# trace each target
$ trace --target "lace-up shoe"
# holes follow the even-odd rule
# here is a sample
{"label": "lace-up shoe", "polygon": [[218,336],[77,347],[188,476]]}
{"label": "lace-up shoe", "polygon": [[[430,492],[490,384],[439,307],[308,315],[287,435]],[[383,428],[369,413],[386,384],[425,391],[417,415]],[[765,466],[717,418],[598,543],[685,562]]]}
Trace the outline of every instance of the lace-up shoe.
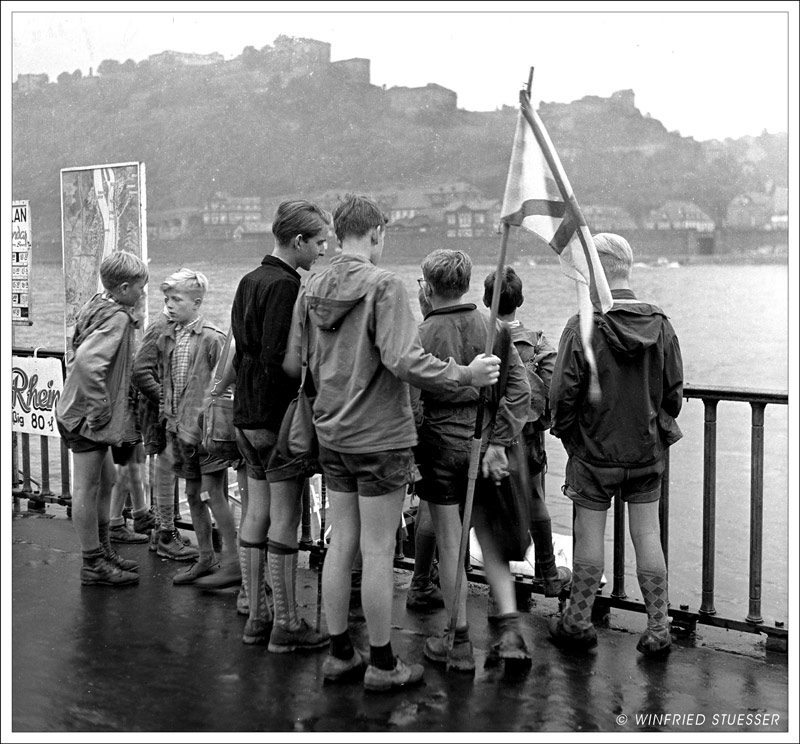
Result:
{"label": "lace-up shoe", "polygon": [[214,561],[210,563],[203,562],[198,560],[182,571],[173,576],[173,584],[178,585],[193,584],[197,579],[210,574],[219,568],[219,561]]}
{"label": "lace-up shoe", "polygon": [[146,535],[149,535],[151,531],[157,530],[157,521],[154,513],[152,509],[147,511],[144,515],[135,516],[133,520],[133,528],[134,532]]}
{"label": "lace-up shoe", "polygon": [[105,559],[118,568],[123,571],[133,572],[138,571],[138,564],[136,561],[125,559],[121,556],[112,548],[108,547],[103,549],[103,552]]}
{"label": "lace-up shoe", "polygon": [[443,636],[427,638],[423,650],[425,657],[437,663],[445,663],[448,669],[469,673],[475,673],[475,662],[473,654],[473,646],[471,641],[455,643],[450,651],[448,634],[446,630]]}
{"label": "lace-up shoe", "polygon": [[91,565],[83,565],[81,568],[80,578],[83,585],[99,585],[120,586],[139,582],[139,576],[135,573],[122,570],[106,559],[103,558],[96,561]]}
{"label": "lace-up shoe", "polygon": [[668,626],[662,630],[658,631],[648,628],[641,636],[637,644],[637,651],[648,657],[657,658],[663,657],[670,653],[672,642],[671,635]]}
{"label": "lace-up shoe", "polygon": [[268,645],[268,651],[272,653],[288,653],[296,650],[315,649],[327,646],[330,640],[328,634],[317,632],[309,626],[305,619],[301,619],[299,628],[293,631],[284,628],[277,624],[273,626]]}
{"label": "lace-up shoe", "polygon": [[557,566],[553,575],[547,576],[542,580],[543,592],[545,597],[555,597],[568,589],[572,581],[572,572],[568,567],[562,566]]}
{"label": "lace-up shoe", "polygon": [[149,538],[146,534],[141,534],[136,531],[131,529],[125,524],[118,526],[109,527],[109,538],[111,542],[117,543],[138,544],[147,542]]}
{"label": "lace-up shoe", "polygon": [[357,677],[364,674],[366,667],[366,663],[360,652],[354,648],[353,655],[350,659],[341,659],[328,654],[323,663],[322,668],[323,677],[325,682],[337,682]]}
{"label": "lace-up shoe", "polygon": [[156,551],[159,556],[173,560],[180,561],[187,561],[199,559],[199,551],[190,545],[186,545],[177,529],[170,531],[160,530]]}
{"label": "lace-up shoe", "polygon": [[364,678],[364,686],[367,691],[382,692],[415,684],[422,681],[424,670],[422,664],[407,664],[399,657],[395,657],[395,667],[391,670],[384,670],[370,664],[366,670]]}
{"label": "lace-up shoe", "polygon": [[597,636],[595,628],[591,626],[585,629],[570,630],[565,627],[563,621],[563,617],[552,617],[548,624],[548,628],[551,642],[555,645],[562,648],[580,651],[585,651],[592,647],[597,645]]}

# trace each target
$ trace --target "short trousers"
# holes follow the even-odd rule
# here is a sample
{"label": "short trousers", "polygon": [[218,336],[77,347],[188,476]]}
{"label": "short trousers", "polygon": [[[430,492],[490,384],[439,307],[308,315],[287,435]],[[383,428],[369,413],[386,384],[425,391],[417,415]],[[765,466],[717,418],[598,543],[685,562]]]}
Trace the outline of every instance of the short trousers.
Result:
{"label": "short trousers", "polygon": [[114,464],[122,466],[127,465],[132,462],[136,463],[143,461],[143,450],[141,446],[141,441],[137,442],[127,442],[120,445],[112,445],[111,448],[112,457]]}
{"label": "short trousers", "polygon": [[228,462],[213,457],[199,444],[189,444],[180,440],[174,432],[167,432],[168,446],[171,450],[173,459],[172,470],[180,478],[192,480],[197,480],[206,474],[227,470]]}
{"label": "short trousers", "polygon": [[242,429],[235,426],[237,446],[244,458],[248,476],[256,480],[265,480],[269,482],[276,482],[310,476],[319,471],[318,461],[305,457],[300,457],[288,460],[279,453],[276,446],[277,440],[277,433],[264,429]]}
{"label": "short trousers", "polygon": [[369,453],[354,454],[337,452],[320,445],[319,461],[326,479],[326,486],[332,490],[350,493],[356,492],[362,497],[382,496],[414,482],[415,465],[412,448],[405,448]]}
{"label": "short trousers", "polygon": [[570,457],[567,461],[563,493],[575,503],[588,509],[599,511],[608,510],[614,497],[618,492],[623,502],[632,503],[649,503],[658,501],[661,493],[661,481],[665,466],[663,458],[647,466],[635,468],[609,467],[600,467],[586,462],[575,457]]}
{"label": "short trousers", "polygon": [[105,450],[110,446],[106,443],[98,442],[87,438],[77,433],[83,424],[82,420],[75,429],[70,431],[65,428],[60,421],[57,420],[58,431],[66,446],[74,453]]}
{"label": "short trousers", "polygon": [[[455,450],[426,443],[416,448],[417,464],[421,478],[415,485],[416,493],[420,499],[436,505],[464,505],[466,498],[469,476],[470,450]],[[490,483],[479,474],[474,487],[475,499],[491,498],[495,492]]]}

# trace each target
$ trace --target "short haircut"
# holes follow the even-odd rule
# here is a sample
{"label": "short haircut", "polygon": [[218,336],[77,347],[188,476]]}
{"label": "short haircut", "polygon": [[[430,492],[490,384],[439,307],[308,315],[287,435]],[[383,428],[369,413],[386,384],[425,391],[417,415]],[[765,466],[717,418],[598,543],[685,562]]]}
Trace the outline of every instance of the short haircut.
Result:
{"label": "short haircut", "polygon": [[116,251],[103,260],[100,267],[100,278],[104,288],[108,291],[114,290],[125,282],[131,283],[142,280],[146,282],[149,278],[149,271],[146,263],[133,253],[126,251]]}
{"label": "short haircut", "polygon": [[187,268],[181,268],[170,276],[160,284],[160,290],[165,293],[171,290],[176,290],[184,292],[193,297],[203,299],[208,289],[209,283],[207,277],[203,274]]}
{"label": "short haircut", "polygon": [[304,240],[309,240],[331,224],[331,215],[315,203],[303,200],[293,200],[280,203],[273,219],[272,231],[279,246],[288,246],[297,235],[302,235]]}
{"label": "short haircut", "polygon": [[423,261],[421,265],[423,277],[430,285],[433,292],[442,298],[453,299],[460,297],[468,291],[471,278],[472,262],[468,254],[460,250],[438,249],[430,253]]}
{"label": "short haircut", "polygon": [[[498,314],[503,315],[508,315],[512,313],[523,304],[524,300],[522,280],[511,266],[506,265],[504,268],[500,295],[498,303]],[[496,272],[492,271],[484,278],[484,290],[483,301],[486,307],[491,307],[493,296]]]}
{"label": "short haircut", "polygon": [[372,228],[382,228],[388,223],[389,219],[383,212],[377,202],[370,197],[351,194],[346,194],[344,198],[337,206],[333,214],[334,227],[336,236],[340,244],[347,237],[352,236],[360,238],[367,234]]}
{"label": "short haircut", "polygon": [[632,250],[627,240],[619,235],[608,233],[600,233],[593,237],[599,258],[607,277],[627,278],[630,274],[633,261]]}

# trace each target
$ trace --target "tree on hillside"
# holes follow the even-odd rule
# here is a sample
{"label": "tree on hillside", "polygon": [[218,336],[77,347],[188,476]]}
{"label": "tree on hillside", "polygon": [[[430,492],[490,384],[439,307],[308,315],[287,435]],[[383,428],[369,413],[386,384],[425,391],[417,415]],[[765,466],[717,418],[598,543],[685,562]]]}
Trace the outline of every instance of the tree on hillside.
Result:
{"label": "tree on hillside", "polygon": [[101,62],[97,69],[98,75],[110,75],[118,73],[122,70],[122,65],[117,60],[107,59]]}
{"label": "tree on hillside", "polygon": [[72,75],[69,72],[65,71],[58,75],[57,80],[58,85],[66,85],[71,83],[73,79]]}

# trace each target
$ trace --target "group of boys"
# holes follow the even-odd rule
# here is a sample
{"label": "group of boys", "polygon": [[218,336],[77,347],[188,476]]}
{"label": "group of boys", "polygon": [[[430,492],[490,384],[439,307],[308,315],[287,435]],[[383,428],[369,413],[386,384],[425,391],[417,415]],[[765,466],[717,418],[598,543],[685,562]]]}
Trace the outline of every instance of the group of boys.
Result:
{"label": "group of boys", "polygon": [[[436,250],[423,261],[420,299],[431,309],[418,327],[404,285],[394,273],[379,268],[388,220],[373,199],[347,194],[332,216],[310,201],[283,202],[274,219],[275,250],[240,281],[231,311],[232,364],[211,386],[225,335],[199,314],[208,280],[185,268],[164,282],[165,312],[148,331],[134,359],[134,308],[148,279],[147,266],[128,252],[113,253],[100,268],[105,291],[88,302],[78,317],[72,358],[58,412],[60,433],[75,456],[73,516],[83,552],[82,584],[135,583],[136,570],[110,547],[106,528],[113,469],[107,452],[136,439],[124,394],[132,378],[151,411],[138,419],[148,453],[158,453],[157,502],[159,555],[194,562],[173,581],[212,586],[240,582],[247,601],[243,643],[266,645],[273,654],[331,646],[321,671],[328,682],[362,677],[366,690],[386,691],[421,681],[424,668],[397,657],[390,646],[394,540],[408,486],[420,474],[417,492],[430,511],[438,545],[443,603],[456,622],[454,633],[426,640],[425,657],[468,673],[475,668],[466,615],[466,576],[457,558],[476,412],[485,404],[480,470],[484,484],[508,477],[507,447],[522,436],[533,472],[531,532],[544,593],[551,597],[571,585],[570,604],[549,630],[555,644],[584,649],[596,643],[590,610],[602,576],[605,515],[615,492],[627,501],[649,626],[638,647],[642,653],[659,656],[669,650],[666,569],[657,536],[657,506],[665,448],[675,439],[682,387],[681,349],[663,311],[636,299],[628,284],[632,259],[629,245],[617,235],[596,236],[598,249],[616,304],[596,325],[595,354],[605,397],[599,406],[588,400],[587,366],[575,318],[565,327],[553,372],[554,352],[540,333],[526,331],[513,315],[522,302],[521,280],[506,266],[501,287],[501,321],[510,325],[512,341],[505,358],[481,352],[490,334],[490,317],[463,299],[469,288],[472,264],[464,251]],[[331,508],[331,538],[323,568],[322,591],[328,634],[298,616],[295,593],[301,496],[306,478],[322,471]],[[247,475],[247,499],[238,534],[222,488],[222,474],[231,465],[202,450],[198,418],[205,398],[234,382],[234,424]],[[507,664],[530,664],[508,567],[488,528],[492,489],[476,489],[475,523],[501,631],[496,651]],[[552,410],[552,432],[562,439],[569,455],[564,492],[576,505],[574,576],[555,565],[541,479],[545,467],[542,440]],[[319,442],[318,458],[287,458],[277,450],[278,430],[305,364],[315,391],[314,422]],[[362,562],[361,599],[370,648],[356,648],[348,626],[353,564],[358,556]],[[175,477],[184,478],[199,551],[187,545],[175,529],[171,514]],[[299,280],[325,252],[331,221],[340,250],[327,267]],[[221,556],[213,551],[210,509],[223,535]],[[491,304],[494,275],[486,278],[484,303]],[[495,389],[504,362],[503,390]]]}

